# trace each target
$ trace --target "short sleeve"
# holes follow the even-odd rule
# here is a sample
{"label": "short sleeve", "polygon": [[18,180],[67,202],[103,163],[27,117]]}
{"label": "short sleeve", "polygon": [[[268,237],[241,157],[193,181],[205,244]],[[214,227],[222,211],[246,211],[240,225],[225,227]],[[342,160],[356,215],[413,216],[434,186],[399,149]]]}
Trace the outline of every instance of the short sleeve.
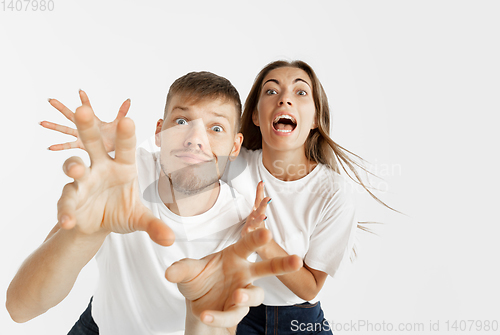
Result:
{"label": "short sleeve", "polygon": [[317,270],[325,272],[333,277],[339,268],[342,262],[349,260],[354,245],[357,221],[354,202],[351,194],[348,194],[345,189],[338,189],[331,197],[323,208],[323,212],[310,237],[309,249],[304,260],[308,266]]}

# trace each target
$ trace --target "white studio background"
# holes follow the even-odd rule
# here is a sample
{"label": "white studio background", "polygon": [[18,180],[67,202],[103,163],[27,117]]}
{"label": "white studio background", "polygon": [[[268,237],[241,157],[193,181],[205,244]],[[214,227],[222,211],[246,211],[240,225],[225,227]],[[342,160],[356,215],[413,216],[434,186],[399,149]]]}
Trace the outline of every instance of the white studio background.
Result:
{"label": "white studio background", "polygon": [[[96,112],[105,121],[113,120],[121,103],[129,97],[133,101],[129,115],[136,123],[138,144],[152,135],[163,110],[168,87],[177,77],[194,70],[209,70],[232,80],[244,100],[258,71],[268,62],[279,59],[303,59],[314,67],[328,94],[333,114],[333,140],[366,159],[384,181],[373,180],[381,198],[407,215],[392,213],[365,196],[359,196],[360,219],[384,222],[374,228],[378,235],[361,234],[358,262],[338,279],[329,279],[320,295],[327,318],[341,325],[335,334],[360,334],[383,333],[382,325],[403,323],[407,329],[398,333],[435,333],[438,320],[441,333],[456,320],[500,321],[500,300],[498,254],[499,215],[498,136],[500,73],[500,3],[496,1],[195,1],[73,1],[53,0],[53,11],[9,10],[7,0],[0,7],[0,94],[2,163],[0,168],[2,228],[0,236],[1,273],[0,280],[0,321],[2,334],[66,334],[88,303],[99,275],[94,260],[83,270],[72,292],[62,303],[26,324],[13,323],[4,306],[7,287],[22,262],[43,240],[56,222],[56,204],[64,184],[70,181],[60,168],[70,155],[86,156],[83,151],[48,152],[47,146],[73,139],[41,128],[37,122],[47,120],[70,125],[68,121],[47,103],[47,98],[57,98],[73,110],[78,106],[78,88],[88,92]],[[361,319],[374,328],[351,329],[341,323],[358,323]],[[494,333],[473,328],[465,334]]]}

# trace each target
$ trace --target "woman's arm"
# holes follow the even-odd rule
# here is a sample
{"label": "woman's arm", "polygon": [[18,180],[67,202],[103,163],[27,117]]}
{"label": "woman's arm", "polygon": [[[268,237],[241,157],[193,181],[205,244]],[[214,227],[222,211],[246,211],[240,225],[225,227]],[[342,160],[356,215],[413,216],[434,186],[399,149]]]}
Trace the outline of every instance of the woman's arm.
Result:
{"label": "woman's arm", "polygon": [[[289,274],[280,275],[276,277],[295,294],[302,299],[308,301],[314,299],[322,288],[328,275],[327,273],[313,269],[308,266],[304,262],[304,266],[299,271]],[[270,259],[276,257],[288,256],[287,252],[272,239],[267,245],[257,250],[258,255],[264,260]]]}

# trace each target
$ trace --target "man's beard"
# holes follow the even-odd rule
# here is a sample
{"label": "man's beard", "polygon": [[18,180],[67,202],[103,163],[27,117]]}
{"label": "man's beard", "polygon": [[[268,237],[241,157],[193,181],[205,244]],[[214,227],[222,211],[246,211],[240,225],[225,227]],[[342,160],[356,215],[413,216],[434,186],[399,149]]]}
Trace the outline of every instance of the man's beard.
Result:
{"label": "man's beard", "polygon": [[166,176],[170,179],[173,189],[177,192],[188,196],[200,193],[204,191],[213,188],[211,186],[218,182],[220,177],[218,173],[216,160],[211,161],[198,164],[189,165],[173,172],[167,174],[165,166],[161,163],[161,167]]}

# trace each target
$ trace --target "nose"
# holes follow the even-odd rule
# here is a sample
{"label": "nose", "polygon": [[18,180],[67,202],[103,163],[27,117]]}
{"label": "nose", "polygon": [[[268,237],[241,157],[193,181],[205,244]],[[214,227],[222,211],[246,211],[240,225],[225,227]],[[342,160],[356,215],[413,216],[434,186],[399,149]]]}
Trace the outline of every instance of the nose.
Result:
{"label": "nose", "polygon": [[190,127],[185,137],[184,142],[184,146],[191,149],[198,150],[202,151],[208,147],[208,139],[204,125],[202,120],[195,120],[190,122]]}
{"label": "nose", "polygon": [[290,96],[290,93],[286,91],[284,91],[281,95],[279,101],[279,106],[288,105],[288,106],[292,106],[292,100]]}

